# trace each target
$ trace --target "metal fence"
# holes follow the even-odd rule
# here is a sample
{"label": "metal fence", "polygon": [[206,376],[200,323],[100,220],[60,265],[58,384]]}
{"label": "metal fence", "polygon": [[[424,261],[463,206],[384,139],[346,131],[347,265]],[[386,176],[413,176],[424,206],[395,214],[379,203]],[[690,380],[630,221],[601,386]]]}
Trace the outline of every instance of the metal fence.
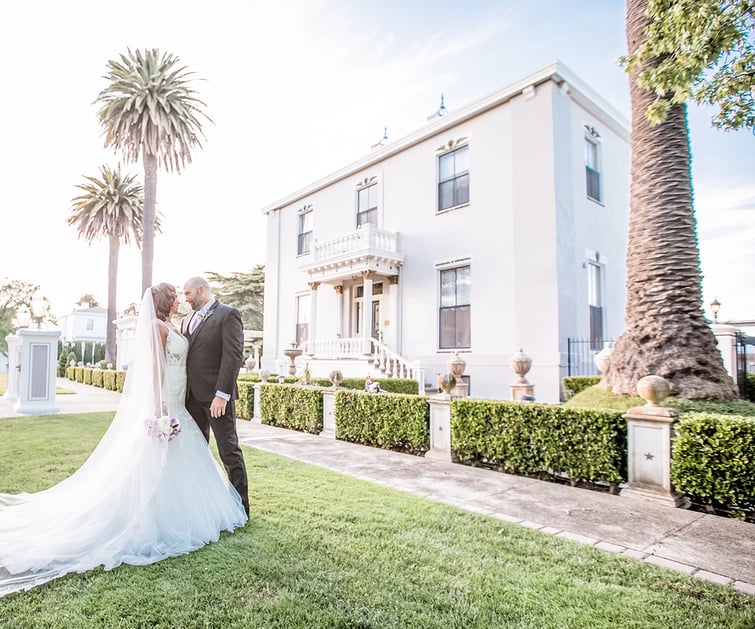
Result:
{"label": "metal fence", "polygon": [[567,376],[580,376],[601,375],[594,361],[594,356],[605,347],[606,342],[612,347],[615,339],[591,338],[584,339],[572,338],[568,338],[568,361]]}
{"label": "metal fence", "polygon": [[737,362],[736,367],[736,379],[741,398],[745,399],[749,398],[747,377],[748,371],[748,359],[752,358],[755,354],[755,338],[747,335],[738,330],[735,337]]}

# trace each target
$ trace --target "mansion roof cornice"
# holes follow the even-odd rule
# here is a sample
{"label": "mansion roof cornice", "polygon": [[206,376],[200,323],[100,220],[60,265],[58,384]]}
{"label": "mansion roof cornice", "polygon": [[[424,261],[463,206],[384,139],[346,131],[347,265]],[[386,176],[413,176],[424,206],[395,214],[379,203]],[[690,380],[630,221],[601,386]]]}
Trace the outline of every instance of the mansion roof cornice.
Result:
{"label": "mansion roof cornice", "polygon": [[438,117],[418,130],[379,149],[327,176],[261,209],[262,213],[267,214],[292,204],[340,180],[355,174],[455,126],[495,108],[520,95],[525,91],[551,81],[573,100],[623,139],[629,141],[629,121],[614,107],[579,78],[561,62],[557,60],[543,68],[493,93],[488,95],[453,113]]}

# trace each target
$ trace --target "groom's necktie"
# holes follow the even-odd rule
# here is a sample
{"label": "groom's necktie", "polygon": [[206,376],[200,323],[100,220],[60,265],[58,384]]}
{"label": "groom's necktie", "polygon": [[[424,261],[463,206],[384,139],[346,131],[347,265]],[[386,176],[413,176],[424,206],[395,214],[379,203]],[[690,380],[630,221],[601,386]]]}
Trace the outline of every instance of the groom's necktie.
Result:
{"label": "groom's necktie", "polygon": [[193,334],[197,327],[200,322],[201,322],[202,318],[198,311],[195,311],[192,316],[192,318],[189,323],[189,334]]}

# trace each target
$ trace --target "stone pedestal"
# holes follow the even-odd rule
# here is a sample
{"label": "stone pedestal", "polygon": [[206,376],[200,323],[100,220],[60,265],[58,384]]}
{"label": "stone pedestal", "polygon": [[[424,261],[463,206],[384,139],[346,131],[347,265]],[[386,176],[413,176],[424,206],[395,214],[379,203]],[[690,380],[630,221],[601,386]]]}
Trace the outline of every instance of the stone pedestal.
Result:
{"label": "stone pedestal", "polygon": [[253,405],[251,421],[257,423],[261,423],[260,406],[261,393],[261,389],[262,383],[253,383]]}
{"label": "stone pedestal", "polygon": [[57,330],[23,329],[18,331],[21,338],[21,364],[17,403],[14,407],[16,412],[26,414],[39,414],[56,413],[58,409],[56,403],[57,343],[61,332]]}
{"label": "stone pedestal", "polygon": [[736,384],[737,380],[737,360],[736,335],[739,329],[731,325],[715,323],[711,327],[713,332],[719,349],[720,350],[724,366],[727,372],[733,379]]}
{"label": "stone pedestal", "polygon": [[335,408],[335,391],[323,391],[323,430],[319,435],[335,439],[336,435]]}
{"label": "stone pedestal", "polygon": [[137,321],[137,317],[129,315],[115,320],[116,334],[116,369],[122,370],[126,369],[132,358],[133,354],[133,349]]}
{"label": "stone pedestal", "polygon": [[656,405],[668,394],[668,384],[659,376],[649,376],[640,380],[637,386],[638,393],[649,402],[644,406],[631,408],[622,416],[628,421],[628,486],[621,491],[622,496],[638,498],[673,507],[687,508],[689,503],[686,497],[675,490],[670,481],[671,445],[673,425],[678,416],[676,410]]}
{"label": "stone pedestal", "polygon": [[450,406],[451,396],[447,394],[441,394],[429,397],[428,401],[430,407],[430,450],[425,454],[425,458],[430,459],[437,459],[451,462]]}
{"label": "stone pedestal", "polygon": [[21,363],[21,337],[16,334],[6,335],[7,348],[8,369],[7,376],[7,388],[3,398],[13,401],[18,400]]}

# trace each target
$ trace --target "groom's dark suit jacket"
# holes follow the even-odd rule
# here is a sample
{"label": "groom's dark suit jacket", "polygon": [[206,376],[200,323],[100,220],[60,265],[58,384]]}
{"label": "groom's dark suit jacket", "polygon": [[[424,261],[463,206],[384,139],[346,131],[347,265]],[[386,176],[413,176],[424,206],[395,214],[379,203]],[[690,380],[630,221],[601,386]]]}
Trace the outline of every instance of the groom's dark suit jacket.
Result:
{"label": "groom's dark suit jacket", "polygon": [[187,397],[191,392],[197,400],[209,404],[218,390],[230,394],[233,400],[238,398],[236,380],[243,362],[243,326],[240,314],[236,308],[217,302],[210,308],[206,317],[200,322],[192,334],[187,334],[191,316],[186,316],[185,331],[189,339],[187,362]]}

